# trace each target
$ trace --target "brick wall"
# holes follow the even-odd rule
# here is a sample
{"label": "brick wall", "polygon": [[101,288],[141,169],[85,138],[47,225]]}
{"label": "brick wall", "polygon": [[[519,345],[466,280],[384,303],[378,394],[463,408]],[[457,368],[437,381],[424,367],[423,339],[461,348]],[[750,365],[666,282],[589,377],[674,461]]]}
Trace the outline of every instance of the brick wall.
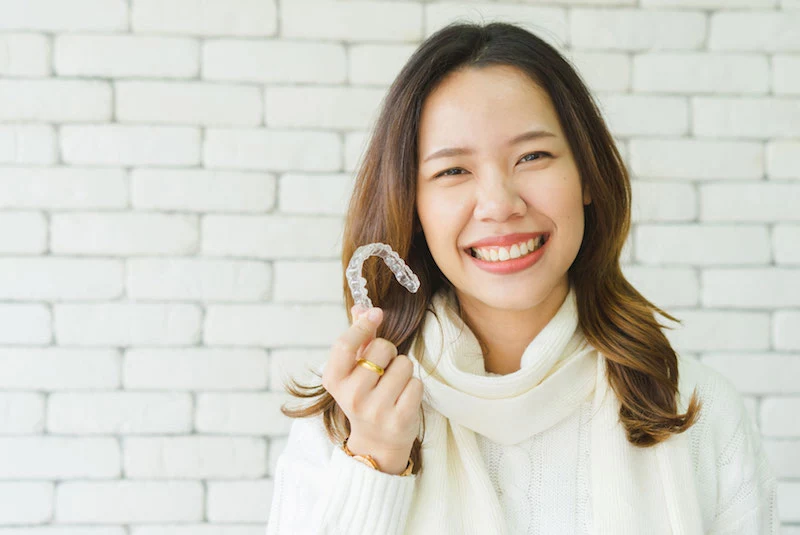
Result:
{"label": "brick wall", "polygon": [[779,505],[784,534],[800,535],[800,187],[800,0],[574,0],[481,2],[241,0],[0,0],[0,535],[254,535],[263,533],[271,497],[271,478],[290,423],[281,414],[283,376],[324,360],[331,340],[347,326],[340,293],[340,230],[354,169],[385,89],[421,39],[457,17],[500,19],[522,24],[559,47],[579,69],[597,97],[634,177],[634,227],[625,255],[625,271],[641,292],[685,321],[685,327],[667,333],[676,348],[720,370],[742,391],[779,478]]}

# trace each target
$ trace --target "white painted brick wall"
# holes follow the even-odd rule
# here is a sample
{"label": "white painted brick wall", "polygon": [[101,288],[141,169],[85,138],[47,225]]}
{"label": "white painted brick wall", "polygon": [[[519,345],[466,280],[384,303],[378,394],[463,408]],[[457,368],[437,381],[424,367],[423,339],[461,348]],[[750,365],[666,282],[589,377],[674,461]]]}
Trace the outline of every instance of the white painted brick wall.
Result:
{"label": "white painted brick wall", "polygon": [[382,0],[0,0],[0,326],[0,535],[255,535],[263,533],[272,496],[273,474],[291,422],[278,409],[288,399],[282,384],[290,375],[306,382],[328,357],[329,343],[346,325],[339,258],[342,224],[354,175],[385,90],[422,39],[453,20],[506,20],[526,27],[560,49],[590,86],[630,169],[633,193],[633,230],[623,251],[624,273],[644,295],[684,322],[665,332],[677,350],[720,370],[741,392],[778,476],[782,534],[800,535],[800,159],[800,0],[541,0],[406,1]]}

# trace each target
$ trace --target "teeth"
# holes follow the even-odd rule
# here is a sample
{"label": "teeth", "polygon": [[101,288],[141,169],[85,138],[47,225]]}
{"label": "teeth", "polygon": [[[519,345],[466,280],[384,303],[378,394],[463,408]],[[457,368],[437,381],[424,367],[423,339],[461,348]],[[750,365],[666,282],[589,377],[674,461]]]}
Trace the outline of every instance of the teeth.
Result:
{"label": "teeth", "polygon": [[470,248],[473,255],[482,260],[496,262],[519,258],[528,254],[540,248],[544,243],[545,239],[545,235],[541,235],[536,238],[532,238],[527,241],[512,245],[510,248],[503,247],[481,248]]}

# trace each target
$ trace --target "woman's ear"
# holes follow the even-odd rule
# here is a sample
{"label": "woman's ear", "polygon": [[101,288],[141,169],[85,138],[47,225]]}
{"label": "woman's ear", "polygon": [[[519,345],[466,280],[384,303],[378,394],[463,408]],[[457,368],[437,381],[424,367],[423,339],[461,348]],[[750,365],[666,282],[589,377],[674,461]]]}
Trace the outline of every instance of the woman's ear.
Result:
{"label": "woman's ear", "polygon": [[591,203],[592,201],[590,192],[587,184],[583,189],[583,201],[584,205],[592,204]]}

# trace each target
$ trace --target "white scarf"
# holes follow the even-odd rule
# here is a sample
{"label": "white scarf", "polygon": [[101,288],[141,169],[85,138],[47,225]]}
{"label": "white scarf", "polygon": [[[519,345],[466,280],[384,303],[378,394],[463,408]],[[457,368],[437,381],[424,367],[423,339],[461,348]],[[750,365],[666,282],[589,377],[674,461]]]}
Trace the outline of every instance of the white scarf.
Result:
{"label": "white scarf", "polygon": [[[427,311],[421,333],[424,348],[421,355],[415,355],[413,346],[408,355],[414,364],[414,375],[423,381],[426,393],[423,404],[426,428],[422,447],[424,469],[417,479],[406,532],[413,534],[508,534],[504,515],[479,450],[475,432],[503,445],[517,444],[561,421],[592,395],[590,471],[594,530],[598,535],[625,535],[656,534],[689,535],[702,534],[702,521],[695,486],[686,433],[674,435],[668,440],[650,448],[639,448],[629,443],[622,425],[618,422],[619,401],[605,379],[605,358],[589,345],[578,325],[575,290],[571,287],[566,299],[551,320],[524,350],[520,370],[505,376],[485,376],[483,353],[474,334],[457,314],[453,291],[445,288],[432,297],[432,305],[439,319]],[[679,410],[686,410],[679,400]]]}

